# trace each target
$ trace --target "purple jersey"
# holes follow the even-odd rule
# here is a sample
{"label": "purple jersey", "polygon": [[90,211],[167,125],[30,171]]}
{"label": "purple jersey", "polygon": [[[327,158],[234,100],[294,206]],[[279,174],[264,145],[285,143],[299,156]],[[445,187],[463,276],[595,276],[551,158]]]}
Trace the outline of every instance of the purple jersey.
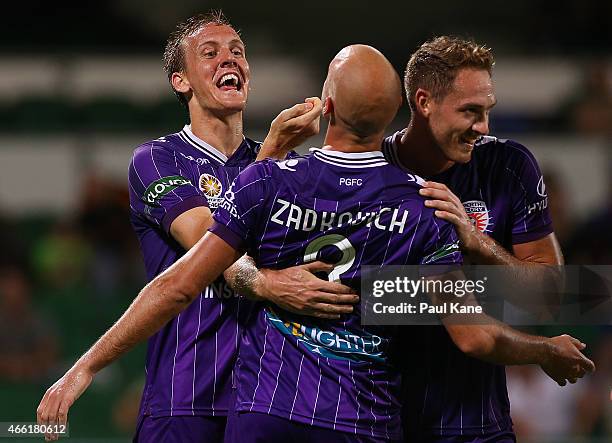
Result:
{"label": "purple jersey", "polygon": [[[404,378],[407,391],[405,402],[405,433],[417,432],[436,435],[477,435],[512,430],[504,367],[483,362],[467,356],[459,351],[443,327],[423,328],[413,331],[421,336],[419,351],[426,357],[424,366],[415,368],[412,364]],[[427,179],[446,184],[462,202],[466,211],[480,231],[488,234],[509,251],[513,245],[540,239],[553,231],[547,207],[547,198],[542,175],[535,159],[528,149],[514,141],[485,136],[475,144],[471,161],[465,164],[455,164],[449,170]],[[383,151],[388,161],[400,167],[397,150],[402,133],[399,132],[387,138],[383,144]]]}
{"label": "purple jersey", "polygon": [[[156,416],[193,415],[227,415],[231,393],[231,372],[237,355],[238,339],[238,318],[242,302],[222,280],[211,285],[184,311],[149,339],[146,366],[146,381],[141,404],[141,414]],[[173,264],[185,251],[170,235],[169,230],[173,221],[184,212],[198,206],[208,206],[213,212],[222,200],[222,196],[238,173],[255,159],[260,144],[246,138],[230,159],[194,135],[188,125],[182,131],[144,144],[136,149],[129,170],[131,221],[140,242],[148,278],[152,279]]]}
{"label": "purple jersey", "polygon": [[[314,149],[311,155],[280,162],[265,161],[252,165],[236,179],[214,216],[215,222],[211,230],[237,249],[246,249],[260,267],[284,268],[319,259],[337,264],[328,277],[359,289],[361,265],[388,265],[421,264],[426,256],[437,256],[437,263],[455,263],[461,260],[453,226],[433,217],[433,210],[425,207],[419,193],[419,178],[388,164],[380,152],[351,153]],[[298,422],[355,434],[383,438],[399,438],[401,426],[399,397],[400,381],[398,371],[389,363],[388,354],[392,328],[365,327],[360,324],[360,309],[340,321],[325,321],[291,314],[276,307],[261,304],[251,316],[243,333],[235,374],[237,390],[236,410],[270,414]]]}

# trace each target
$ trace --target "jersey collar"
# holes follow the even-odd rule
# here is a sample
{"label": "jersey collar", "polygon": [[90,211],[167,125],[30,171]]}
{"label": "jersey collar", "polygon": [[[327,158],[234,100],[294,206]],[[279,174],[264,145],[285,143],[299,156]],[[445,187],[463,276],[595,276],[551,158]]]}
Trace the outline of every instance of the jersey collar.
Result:
{"label": "jersey collar", "polygon": [[374,151],[351,153],[322,149],[313,147],[310,150],[314,157],[323,162],[334,165],[349,168],[367,168],[383,166],[388,164],[381,151]]}
{"label": "jersey collar", "polygon": [[228,158],[227,156],[203,140],[198,137],[193,133],[191,129],[191,125],[185,125],[183,129],[179,134],[179,135],[184,141],[200,151],[211,157],[219,162],[219,163],[224,164],[227,162]]}

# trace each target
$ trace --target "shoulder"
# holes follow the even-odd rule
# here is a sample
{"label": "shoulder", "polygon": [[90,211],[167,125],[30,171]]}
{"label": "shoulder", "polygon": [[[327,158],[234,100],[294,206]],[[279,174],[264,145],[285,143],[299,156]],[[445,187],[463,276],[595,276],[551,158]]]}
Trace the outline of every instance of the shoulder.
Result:
{"label": "shoulder", "polygon": [[397,155],[397,144],[401,138],[405,130],[401,130],[403,131],[398,131],[384,138],[382,143],[381,150],[386,160],[390,163],[394,165],[399,165],[399,159]]}
{"label": "shoulder", "polygon": [[145,164],[150,164],[153,160],[161,159],[165,157],[174,159],[179,148],[179,141],[178,134],[172,134],[142,143],[134,149],[131,164],[136,167],[137,167],[144,163]]}
{"label": "shoulder", "polygon": [[267,159],[257,163],[262,165],[260,167],[264,168],[271,176],[298,175],[302,174],[308,171],[311,164],[310,160],[311,156],[309,155],[301,155],[295,154],[283,160]]}
{"label": "shoulder", "polygon": [[235,180],[236,183],[242,186],[251,183],[270,179],[273,175],[274,161],[266,158],[265,160],[257,161],[250,164],[239,174]]}
{"label": "shoulder", "polygon": [[391,183],[411,189],[417,192],[421,188],[422,188],[426,180],[420,176],[398,166],[389,163],[382,168],[386,183],[391,184]]}
{"label": "shoulder", "polygon": [[475,156],[478,158],[495,159],[506,164],[536,164],[535,158],[531,151],[524,145],[516,140],[508,139],[502,139],[492,136],[484,136],[475,144]]}

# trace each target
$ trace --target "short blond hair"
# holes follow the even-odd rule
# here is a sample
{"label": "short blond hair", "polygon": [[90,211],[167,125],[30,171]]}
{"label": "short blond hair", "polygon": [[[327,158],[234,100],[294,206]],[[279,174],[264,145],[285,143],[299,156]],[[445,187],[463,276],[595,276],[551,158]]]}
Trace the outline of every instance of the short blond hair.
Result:
{"label": "short blond hair", "polygon": [[491,75],[494,64],[494,59],[491,49],[472,40],[451,36],[438,36],[424,43],[413,53],[407,65],[404,80],[407,98],[411,108],[414,112],[414,95],[419,88],[430,91],[435,100],[443,98],[451,89],[458,71],[463,68],[471,68],[487,70]]}
{"label": "short blond hair", "polygon": [[171,33],[167,41],[163,57],[163,67],[171,87],[176,96],[181,104],[187,107],[187,99],[184,95],[173,88],[171,80],[173,72],[185,72],[185,56],[183,44],[186,38],[208,25],[225,26],[229,26],[239,34],[239,31],[237,31],[225,16],[221,10],[213,10],[207,13],[195,15],[178,24],[174,32]]}

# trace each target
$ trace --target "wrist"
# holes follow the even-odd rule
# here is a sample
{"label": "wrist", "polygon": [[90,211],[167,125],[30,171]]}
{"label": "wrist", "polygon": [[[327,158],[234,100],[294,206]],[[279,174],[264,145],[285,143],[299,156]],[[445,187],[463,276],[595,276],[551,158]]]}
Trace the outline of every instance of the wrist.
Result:
{"label": "wrist", "polygon": [[483,240],[482,242],[482,238],[485,234],[481,233],[476,227],[472,225],[467,234],[463,236],[465,238],[460,239],[460,247],[463,253],[467,255],[478,255],[481,251]]}
{"label": "wrist", "polygon": [[541,349],[536,353],[537,363],[541,366],[546,366],[552,360],[555,353],[555,347],[552,340],[546,337],[542,337],[542,344]]}
{"label": "wrist", "polygon": [[267,135],[263,142],[261,146],[261,148],[271,152],[275,152],[282,151],[283,149],[283,143],[281,143],[281,141],[277,136],[268,134],[270,135]]}
{"label": "wrist", "polygon": [[96,374],[101,368],[96,368],[91,360],[90,351],[85,354],[76,362],[72,368],[72,372],[79,374],[87,374],[92,376]]}
{"label": "wrist", "polygon": [[268,278],[271,270],[267,269],[258,269],[257,273],[253,282],[253,292],[255,296],[263,300],[269,301],[271,294],[268,284]]}

